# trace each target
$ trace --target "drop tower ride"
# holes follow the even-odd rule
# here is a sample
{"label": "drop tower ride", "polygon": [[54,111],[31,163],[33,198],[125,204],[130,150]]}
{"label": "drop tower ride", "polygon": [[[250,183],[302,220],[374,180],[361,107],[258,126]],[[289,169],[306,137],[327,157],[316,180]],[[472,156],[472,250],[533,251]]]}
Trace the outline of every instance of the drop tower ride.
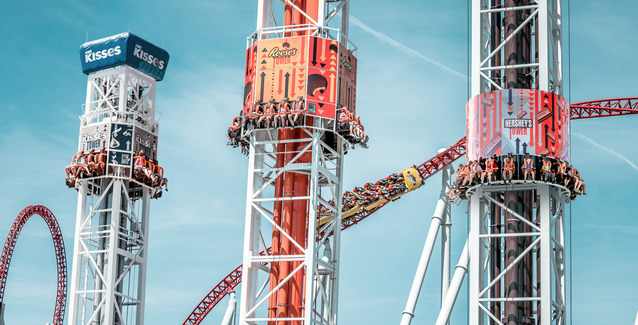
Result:
{"label": "drop tower ride", "polygon": [[545,325],[565,324],[566,306],[565,281],[565,241],[564,232],[565,204],[575,196],[558,177],[545,172],[543,163],[550,162],[552,166],[569,161],[569,106],[563,96],[564,89],[562,56],[563,12],[560,0],[473,0],[471,11],[472,28],[471,43],[471,96],[467,106],[467,140],[468,160],[477,162],[495,158],[504,170],[509,158],[514,162],[514,181],[484,183],[468,190],[469,210],[469,324]]}
{"label": "drop tower ride", "polygon": [[367,139],[356,113],[356,60],[348,41],[348,18],[349,0],[304,0],[284,1],[258,0],[257,31],[248,39],[243,109],[229,130],[230,142],[249,154],[242,278],[239,319],[240,324],[337,324],[342,182],[344,153],[357,144],[364,144]]}
{"label": "drop tower ride", "polygon": [[158,123],[155,118],[156,103],[155,99],[156,83],[164,78],[169,56],[166,51],[130,33],[124,33],[82,44],[80,52],[83,72],[88,75],[84,113],[80,118],[80,131],[78,151],[65,171],[67,185],[78,191],[72,270],[70,285],[68,324],[98,324],[110,325],[143,324],[148,250],[150,203],[151,198],[159,198],[166,185],[163,170],[157,160]]}

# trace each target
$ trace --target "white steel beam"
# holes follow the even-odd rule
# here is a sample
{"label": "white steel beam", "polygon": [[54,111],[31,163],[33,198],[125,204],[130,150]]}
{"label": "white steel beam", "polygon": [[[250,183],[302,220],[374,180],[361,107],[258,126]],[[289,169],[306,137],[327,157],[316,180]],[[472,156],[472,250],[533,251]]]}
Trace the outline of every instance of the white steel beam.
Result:
{"label": "white steel beam", "polygon": [[425,277],[436,240],[441,224],[444,220],[448,202],[446,197],[442,196],[437,202],[436,206],[425,241],[421,256],[418,263],[417,268],[408,297],[405,308],[403,312],[400,324],[403,325],[409,325],[414,317],[414,313]]}
{"label": "white steel beam", "polygon": [[484,217],[483,213],[484,211],[482,199],[483,194],[480,188],[470,199],[469,232],[468,244],[469,254],[469,308],[468,325],[483,325],[482,317],[480,307],[480,302],[482,283],[482,267],[481,240],[479,236],[481,232],[482,221]]}
{"label": "white steel beam", "polygon": [[444,325],[449,323],[451,312],[454,306],[463,281],[468,268],[469,261],[468,242],[466,241],[462,251],[461,255],[455,268],[455,271],[445,296],[435,324],[438,325]]}
{"label": "white steel beam", "polygon": [[554,252],[552,248],[551,228],[552,226],[550,210],[550,203],[549,186],[540,186],[538,191],[540,202],[540,226],[541,230],[540,243],[540,292],[540,320],[541,324],[552,324],[552,285],[551,262]]}

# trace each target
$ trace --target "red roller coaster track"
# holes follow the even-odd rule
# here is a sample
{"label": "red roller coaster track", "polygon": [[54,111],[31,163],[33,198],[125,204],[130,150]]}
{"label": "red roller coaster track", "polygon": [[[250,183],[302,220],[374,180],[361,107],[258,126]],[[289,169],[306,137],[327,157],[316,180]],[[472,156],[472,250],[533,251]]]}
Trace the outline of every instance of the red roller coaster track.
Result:
{"label": "red roller coaster track", "polygon": [[5,241],[3,251],[0,260],[0,304],[4,304],[4,292],[11,259],[13,254],[17,239],[25,224],[29,221],[32,216],[37,215],[41,217],[47,225],[51,234],[54,246],[57,266],[57,289],[56,300],[52,324],[55,325],[62,325],[65,310],[67,278],[66,267],[66,258],[63,237],[56,219],[53,213],[47,207],[40,205],[30,205],[25,208],[19,213],[11,227],[8,235]]}
{"label": "red roller coaster track", "polygon": [[[619,116],[638,114],[638,97],[599,100],[576,103],[570,105],[570,114],[572,120]],[[184,325],[199,325],[222,299],[235,290],[241,281],[241,264],[214,286],[195,307],[183,322]],[[464,137],[448,148],[427,161],[416,167],[424,181],[464,155],[466,148],[466,141]],[[346,229],[358,223],[392,201],[374,202],[370,208],[362,209],[361,213],[343,218],[342,223],[342,229]]]}
{"label": "red roller coaster track", "polygon": [[571,119],[585,119],[603,117],[620,116],[634,114],[638,114],[638,97],[633,97],[631,98],[618,98],[590,101],[572,104],[570,107],[571,113]]}

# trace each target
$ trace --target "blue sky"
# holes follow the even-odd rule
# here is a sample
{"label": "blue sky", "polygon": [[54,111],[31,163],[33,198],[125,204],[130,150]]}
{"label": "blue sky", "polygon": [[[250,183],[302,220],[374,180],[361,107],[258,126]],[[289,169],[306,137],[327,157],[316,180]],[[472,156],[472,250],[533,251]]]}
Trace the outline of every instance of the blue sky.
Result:
{"label": "blue sky", "polygon": [[[75,150],[86,79],[80,70],[78,51],[81,42],[129,30],[167,49],[172,57],[165,80],[159,85],[157,98],[161,128],[159,154],[170,179],[170,192],[152,205],[146,324],[175,324],[181,321],[207,290],[240,261],[246,173],[246,158],[225,145],[225,128],[231,116],[240,109],[245,37],[254,30],[255,1],[120,1],[38,0],[6,2],[1,15],[0,110],[3,116],[0,125],[0,235],[6,234],[15,215],[25,205],[36,202],[49,206],[61,221],[68,252],[72,251],[75,193],[64,186],[63,169]],[[358,25],[351,28],[351,38],[359,47],[359,110],[371,136],[370,149],[353,151],[346,158],[345,189],[427,159],[441,147],[451,144],[464,133],[465,80],[423,59],[428,57],[460,72],[466,71],[466,1],[353,1],[351,11],[359,20],[419,53],[422,57],[382,41]],[[634,206],[638,171],[609,150],[622,153],[631,162],[638,163],[638,149],[634,139],[638,117],[574,122],[574,130],[599,144],[576,135],[573,140],[573,161],[581,170],[589,185],[589,194],[572,204],[574,257],[573,308],[575,324],[629,324],[638,310],[637,254],[638,222]],[[398,322],[439,188],[437,176],[425,188],[404,198],[343,235],[340,313],[341,324],[389,324]],[[603,1],[579,0],[573,11],[572,99],[577,100],[619,96],[638,96],[634,76],[638,74],[635,54],[638,38],[637,3],[629,0]],[[8,324],[42,324],[50,318],[55,292],[55,267],[51,244],[42,222],[35,220],[26,226],[17,246],[6,291]],[[417,312],[418,323],[431,323],[437,310],[438,268],[432,265]],[[460,249],[465,231],[465,206],[455,208],[454,246]],[[465,321],[464,293],[453,318],[459,325]],[[219,320],[219,312],[211,317],[211,325]]]}

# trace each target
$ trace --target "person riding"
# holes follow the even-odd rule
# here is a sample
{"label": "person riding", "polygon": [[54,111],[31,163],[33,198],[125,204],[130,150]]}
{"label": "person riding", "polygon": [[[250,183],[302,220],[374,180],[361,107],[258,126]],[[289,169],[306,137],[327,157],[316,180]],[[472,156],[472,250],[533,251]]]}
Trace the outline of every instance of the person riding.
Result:
{"label": "person riding", "polygon": [[107,153],[105,148],[102,148],[97,154],[97,174],[101,176],[101,175],[105,175],[106,171],[107,157]]}
{"label": "person riding", "polygon": [[514,176],[515,171],[516,167],[515,162],[513,158],[512,153],[510,153],[504,158],[503,177],[503,178],[505,182],[511,182]]}
{"label": "person riding", "polygon": [[472,183],[472,176],[470,170],[472,166],[472,162],[467,163],[469,164],[464,165],[463,164],[459,170],[459,176],[462,180],[462,186],[465,187],[470,186]]}
{"label": "person riding", "polygon": [[238,139],[240,127],[239,117],[234,117],[230,125],[227,130],[228,144],[234,147],[238,146]]}
{"label": "person riding", "polygon": [[134,157],[134,179],[139,180],[137,181],[143,182],[143,178],[145,174],[144,170],[146,167],[147,161],[146,163],[146,158],[144,153],[141,149],[136,156],[135,154]]}
{"label": "person riding", "polygon": [[152,185],[154,187],[161,187],[163,179],[164,179],[164,169],[159,164],[155,164],[155,169],[153,174]]}
{"label": "person riding", "polygon": [[465,164],[460,164],[458,167],[457,172],[457,176],[456,178],[454,187],[456,187],[458,188],[462,186],[466,171]]}
{"label": "person riding", "polygon": [[480,176],[482,175],[483,169],[479,161],[477,160],[476,160],[471,163],[470,176],[471,182],[473,183],[477,181],[480,181]]}
{"label": "person riding", "polygon": [[288,125],[288,116],[290,111],[290,107],[289,100],[286,98],[281,102],[278,114],[277,113],[278,123],[280,127],[287,127]]}
{"label": "person riding", "polygon": [[253,122],[255,128],[260,128],[262,127],[261,122],[263,118],[264,112],[264,108],[265,104],[261,103],[258,106],[257,104],[254,114]]}
{"label": "person riding", "polygon": [[571,169],[575,172],[573,172],[574,184],[574,189],[575,193],[583,195],[586,194],[585,185],[583,181],[579,172],[574,168]]}
{"label": "person riding", "polygon": [[266,128],[270,128],[271,124],[271,122],[274,112],[274,110],[275,102],[273,98],[265,107],[264,113],[261,115],[258,121],[258,124],[262,127]]}
{"label": "person riding", "polygon": [[560,180],[559,180],[564,186],[568,186],[569,182],[568,171],[568,164],[566,161],[560,160],[558,163],[557,173],[560,178]]}
{"label": "person riding", "polygon": [[555,182],[555,176],[552,169],[552,161],[546,156],[544,156],[542,162],[541,172],[543,181],[548,182]]}
{"label": "person riding", "polygon": [[97,174],[97,159],[95,150],[93,148],[86,156],[86,167],[88,171],[88,175],[89,177],[96,176]]}
{"label": "person riding", "polygon": [[532,157],[528,154],[525,154],[523,161],[522,172],[523,170],[523,178],[525,181],[530,180],[534,181],[536,173],[535,172],[534,161]]}
{"label": "person riding", "polygon": [[303,113],[304,109],[304,98],[303,96],[299,96],[297,100],[297,101],[294,102],[292,110],[291,119],[291,123],[293,126],[297,126],[300,115]]}
{"label": "person riding", "polygon": [[147,159],[147,164],[144,169],[144,172],[146,179],[145,183],[148,185],[151,185],[153,181],[153,176],[155,168],[156,164],[157,166],[157,161],[152,159]]}
{"label": "person riding", "polygon": [[486,167],[484,173],[484,177],[482,174],[482,179],[487,178],[488,183],[496,180],[496,174],[499,168],[498,167],[496,160],[496,155],[492,155],[491,157],[487,159],[485,163]]}

